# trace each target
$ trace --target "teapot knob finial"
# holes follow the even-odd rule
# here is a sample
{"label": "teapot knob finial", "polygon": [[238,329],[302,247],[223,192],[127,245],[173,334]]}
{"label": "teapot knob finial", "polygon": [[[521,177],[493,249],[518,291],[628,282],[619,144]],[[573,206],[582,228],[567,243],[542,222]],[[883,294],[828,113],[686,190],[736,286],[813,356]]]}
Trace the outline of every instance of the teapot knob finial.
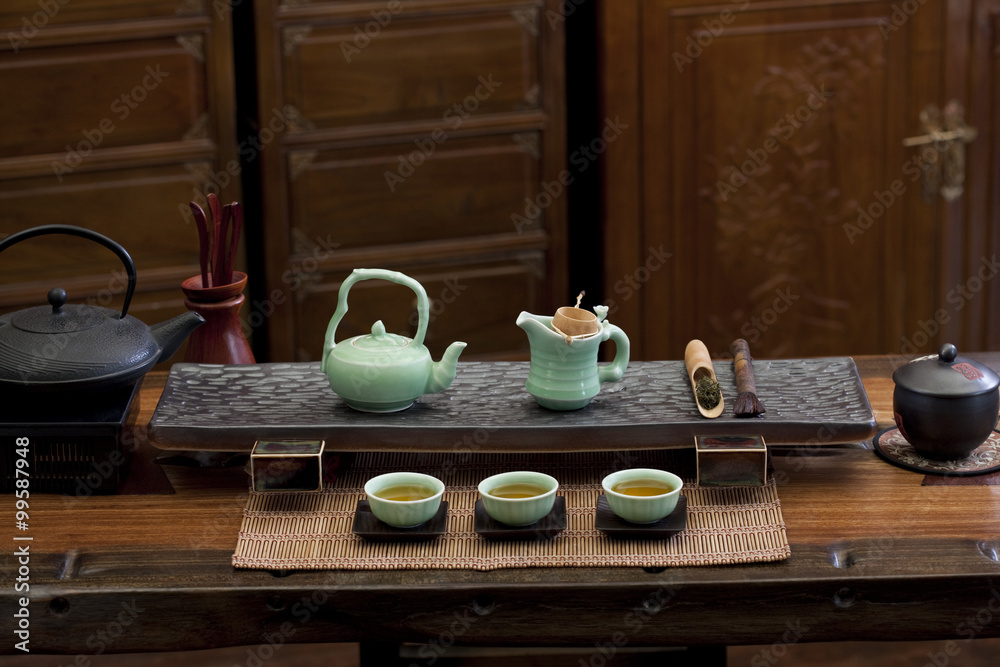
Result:
{"label": "teapot knob finial", "polygon": [[950,343],[944,343],[939,350],[939,359],[947,363],[953,362],[957,356],[957,350],[956,346]]}
{"label": "teapot knob finial", "polygon": [[57,314],[62,312],[62,306],[65,305],[67,299],[67,295],[64,289],[56,287],[51,289],[48,293],[47,296],[48,301],[52,307],[52,313]]}
{"label": "teapot knob finial", "polygon": [[386,330],[382,321],[378,320],[373,324],[372,329],[372,336],[376,338],[376,339],[380,339],[384,337],[386,333]]}

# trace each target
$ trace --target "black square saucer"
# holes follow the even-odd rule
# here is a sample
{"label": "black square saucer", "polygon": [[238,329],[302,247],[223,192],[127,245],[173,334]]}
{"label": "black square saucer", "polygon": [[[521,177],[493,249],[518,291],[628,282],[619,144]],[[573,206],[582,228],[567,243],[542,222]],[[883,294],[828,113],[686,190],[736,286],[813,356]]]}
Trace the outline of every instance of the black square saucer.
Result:
{"label": "black square saucer", "polygon": [[509,526],[498,521],[489,516],[484,507],[481,499],[477,500],[475,507],[475,532],[486,539],[497,540],[544,540],[552,538],[567,528],[566,502],[564,496],[555,496],[553,508],[550,513],[535,523],[525,526]]}
{"label": "black square saucer", "polygon": [[657,522],[648,524],[639,524],[626,521],[614,513],[611,509],[604,494],[598,496],[595,527],[611,537],[627,539],[666,539],[686,529],[686,513],[687,501],[685,495],[680,495],[676,507],[673,512]]}
{"label": "black square saucer", "polygon": [[381,521],[371,512],[369,502],[366,498],[358,502],[351,532],[368,541],[379,542],[397,542],[433,540],[446,532],[448,503],[442,499],[438,512],[425,523],[412,528],[399,528],[391,526]]}

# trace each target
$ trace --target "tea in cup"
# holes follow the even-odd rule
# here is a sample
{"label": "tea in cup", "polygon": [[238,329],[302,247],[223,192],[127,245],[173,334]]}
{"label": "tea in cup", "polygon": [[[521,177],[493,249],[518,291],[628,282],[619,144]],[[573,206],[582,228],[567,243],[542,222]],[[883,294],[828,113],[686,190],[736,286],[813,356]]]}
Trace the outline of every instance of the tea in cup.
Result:
{"label": "tea in cup", "polygon": [[535,523],[550,513],[554,505],[555,495],[559,485],[556,479],[544,473],[528,471],[517,471],[497,474],[482,480],[478,486],[484,508],[489,516],[498,521],[509,526],[526,526]]}
{"label": "tea in cup", "polygon": [[433,517],[439,510],[445,486],[441,480],[426,474],[410,472],[396,472],[380,475],[369,480],[363,488],[368,498],[370,510],[378,519],[391,526],[399,528],[409,528],[419,526]]}
{"label": "tea in cup", "polygon": [[676,507],[683,484],[681,478],[674,474],[663,470],[646,468],[637,468],[618,471],[606,476],[602,481],[602,487],[609,506],[616,515],[629,522],[641,524],[654,523],[668,516]]}

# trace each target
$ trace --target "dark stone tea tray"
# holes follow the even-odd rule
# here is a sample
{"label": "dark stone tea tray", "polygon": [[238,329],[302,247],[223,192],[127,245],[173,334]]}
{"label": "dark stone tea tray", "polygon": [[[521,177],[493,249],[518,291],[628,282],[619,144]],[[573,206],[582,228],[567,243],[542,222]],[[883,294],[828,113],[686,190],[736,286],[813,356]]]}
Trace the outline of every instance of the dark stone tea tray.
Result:
{"label": "dark stone tea tray", "polygon": [[632,362],[620,382],[608,383],[586,408],[572,412],[551,411],[537,405],[525,388],[529,362],[460,362],[454,384],[442,393],[422,395],[410,408],[396,413],[376,414],[354,411],[333,393],[318,363],[272,363],[245,365],[174,364],[150,424],[150,437],[161,449],[250,451],[256,440],[283,438],[325,439],[329,451],[520,452],[598,451],[694,447],[694,435],[761,435],[767,444],[790,443],[827,444],[869,440],[876,432],[875,418],[853,359],[845,357],[753,361],[757,392],[767,411],[760,418],[735,418],[731,411],[737,395],[731,361],[718,361],[714,367],[726,401],[726,413],[715,419],[702,418],[696,407],[683,361]]}

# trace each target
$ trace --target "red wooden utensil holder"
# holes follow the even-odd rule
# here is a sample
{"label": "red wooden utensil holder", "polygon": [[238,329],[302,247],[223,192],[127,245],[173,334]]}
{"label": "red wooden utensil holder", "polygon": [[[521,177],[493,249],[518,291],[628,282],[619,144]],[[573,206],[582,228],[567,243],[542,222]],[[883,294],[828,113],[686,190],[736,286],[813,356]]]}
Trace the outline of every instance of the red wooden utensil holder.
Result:
{"label": "red wooden utensil holder", "polygon": [[234,270],[232,284],[203,288],[201,276],[194,276],[184,281],[181,286],[186,297],[185,304],[188,309],[200,313],[205,319],[205,323],[193,332],[188,341],[184,361],[191,363],[230,364],[254,364],[255,359],[249,344],[243,333],[239,312],[245,300],[242,293],[247,283],[247,274]]}

